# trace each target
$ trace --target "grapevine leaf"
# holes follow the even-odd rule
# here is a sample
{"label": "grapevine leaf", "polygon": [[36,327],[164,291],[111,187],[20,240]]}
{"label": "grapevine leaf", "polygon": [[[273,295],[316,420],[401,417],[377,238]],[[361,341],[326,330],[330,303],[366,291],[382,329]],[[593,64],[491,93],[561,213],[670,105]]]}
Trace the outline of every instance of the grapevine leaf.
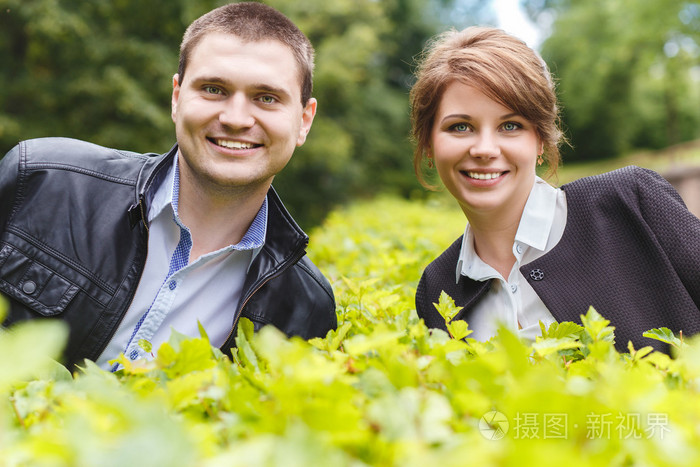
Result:
{"label": "grapevine leaf", "polygon": [[660,328],[655,328],[645,332],[642,334],[644,338],[645,337],[657,340],[673,346],[677,348],[681,348],[682,344],[681,340],[667,327],[662,327]]}
{"label": "grapevine leaf", "polygon": [[200,321],[198,320],[197,322],[200,335],[200,337],[204,338],[208,340],[209,340],[209,337],[204,327]]}
{"label": "grapevine leaf", "polygon": [[446,324],[451,322],[454,318],[459,312],[463,307],[456,307],[454,300],[444,291],[442,291],[439,298],[439,303],[432,303],[445,321]]}
{"label": "grapevine leaf", "polygon": [[609,327],[610,321],[604,318],[591,306],[586,315],[581,315],[581,320],[583,324],[585,333],[590,340],[590,342],[597,342],[599,341],[614,342],[614,327],[610,326]]}
{"label": "grapevine leaf", "polygon": [[153,348],[152,343],[149,341],[145,339],[139,339],[138,342],[139,347],[141,347],[145,352],[150,354],[152,352]]}
{"label": "grapevine leaf", "polygon": [[543,331],[541,336],[544,338],[560,339],[569,337],[574,338],[578,338],[584,329],[581,325],[568,321],[559,323],[557,322],[552,323],[546,331],[543,323],[540,321],[540,326]]}
{"label": "grapevine leaf", "polygon": [[345,337],[352,326],[352,322],[345,322],[336,330],[332,330],[328,332],[327,340],[328,342],[328,349],[326,350],[332,351],[337,350]]}
{"label": "grapevine leaf", "polygon": [[562,338],[548,338],[542,339],[538,338],[535,343],[532,344],[532,347],[539,356],[543,357],[552,354],[557,353],[562,350],[577,349],[581,347],[582,343],[576,339],[571,337],[564,337]]}
{"label": "grapevine leaf", "polygon": [[213,367],[215,364],[211,347],[207,339],[201,338],[191,338],[180,343],[180,348],[173,364],[168,367],[165,371],[170,378],[196,371],[204,370]]}
{"label": "grapevine leaf", "polygon": [[236,343],[237,347],[236,351],[242,365],[247,366],[255,370],[259,370],[258,359],[252,347],[251,347],[249,339],[253,339],[254,330],[254,326],[252,322],[246,318],[240,318],[238,326],[238,333],[236,337]]}
{"label": "grapevine leaf", "polygon": [[0,354],[5,356],[0,363],[0,387],[11,382],[36,375],[46,370],[46,368],[52,366],[52,360],[58,359],[68,337],[68,326],[63,322],[55,321],[33,320],[20,323],[0,333]]}
{"label": "grapevine leaf", "polygon": [[450,334],[454,339],[458,339],[460,340],[466,337],[474,331],[468,329],[468,322],[461,320],[457,320],[447,323],[447,327]]}

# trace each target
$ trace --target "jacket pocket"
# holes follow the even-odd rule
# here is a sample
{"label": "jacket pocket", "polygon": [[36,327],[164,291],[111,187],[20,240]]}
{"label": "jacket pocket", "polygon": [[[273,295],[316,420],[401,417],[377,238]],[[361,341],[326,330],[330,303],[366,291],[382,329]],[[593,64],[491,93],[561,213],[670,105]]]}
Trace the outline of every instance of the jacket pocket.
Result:
{"label": "jacket pocket", "polygon": [[55,316],[63,312],[79,290],[79,287],[60,275],[49,267],[27,256],[22,252],[8,244],[4,244],[0,250],[0,291],[43,316]]}

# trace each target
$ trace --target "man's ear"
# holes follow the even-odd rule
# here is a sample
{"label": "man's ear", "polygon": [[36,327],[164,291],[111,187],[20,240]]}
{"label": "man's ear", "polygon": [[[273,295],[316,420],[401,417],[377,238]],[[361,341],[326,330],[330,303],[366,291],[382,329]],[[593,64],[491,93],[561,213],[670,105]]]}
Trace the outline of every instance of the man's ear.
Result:
{"label": "man's ear", "polygon": [[303,145],[309,132],[315,116],[317,108],[317,100],[314,98],[310,98],[304,108],[301,118],[301,123],[299,131],[299,135],[296,146],[298,147]]}
{"label": "man's ear", "polygon": [[177,120],[176,119],[177,109],[177,105],[179,97],[180,89],[179,76],[177,73],[173,75],[173,88],[171,106],[171,116],[173,121]]}

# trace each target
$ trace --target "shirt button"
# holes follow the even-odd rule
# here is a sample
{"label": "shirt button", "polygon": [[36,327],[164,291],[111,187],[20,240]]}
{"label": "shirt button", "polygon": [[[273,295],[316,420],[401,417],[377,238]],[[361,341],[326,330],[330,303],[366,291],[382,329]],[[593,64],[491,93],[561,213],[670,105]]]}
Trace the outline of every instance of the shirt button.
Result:
{"label": "shirt button", "polygon": [[516,246],[516,250],[518,254],[521,254],[523,249],[521,244],[517,244]]}
{"label": "shirt button", "polygon": [[168,286],[170,290],[174,290],[177,286],[177,282],[175,280],[171,280],[168,285]]}
{"label": "shirt button", "polygon": [[511,284],[510,286],[512,293],[515,293],[517,291],[518,287],[516,284]]}

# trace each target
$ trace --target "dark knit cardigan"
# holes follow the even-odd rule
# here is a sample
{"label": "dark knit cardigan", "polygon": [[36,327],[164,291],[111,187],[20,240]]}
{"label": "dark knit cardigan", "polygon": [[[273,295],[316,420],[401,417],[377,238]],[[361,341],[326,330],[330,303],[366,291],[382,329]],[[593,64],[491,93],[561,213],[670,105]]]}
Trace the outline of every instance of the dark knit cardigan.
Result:
{"label": "dark knit cardigan", "polygon": [[[663,343],[641,336],[645,331],[659,327],[667,327],[676,333],[682,330],[685,337],[700,331],[700,220],[689,212],[674,188],[655,172],[637,167],[628,167],[605,174],[584,178],[562,186],[567,198],[567,222],[562,238],[552,250],[538,259],[520,267],[520,271],[556,320],[580,322],[580,317],[592,306],[615,326],[617,351],[627,351],[627,341],[632,341],[636,349],[649,344],[662,351],[668,350]],[[455,318],[469,321],[471,311],[489,289],[491,281],[475,281],[463,276],[456,284],[455,274],[462,241],[461,236],[425,269],[416,291],[416,310],[428,327],[445,329],[445,322],[432,304],[438,302],[442,290],[452,297],[458,306],[464,307]]]}

